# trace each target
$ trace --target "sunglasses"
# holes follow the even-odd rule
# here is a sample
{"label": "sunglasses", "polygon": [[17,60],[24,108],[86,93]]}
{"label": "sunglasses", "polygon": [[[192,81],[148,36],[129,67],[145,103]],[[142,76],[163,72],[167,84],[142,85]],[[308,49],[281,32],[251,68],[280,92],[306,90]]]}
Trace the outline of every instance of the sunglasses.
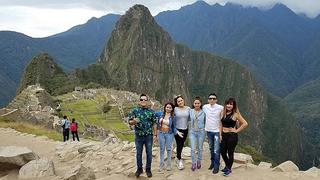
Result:
{"label": "sunglasses", "polygon": [[210,100],[216,100],[218,98],[207,98]]}
{"label": "sunglasses", "polygon": [[140,99],[140,101],[149,101],[146,99]]}

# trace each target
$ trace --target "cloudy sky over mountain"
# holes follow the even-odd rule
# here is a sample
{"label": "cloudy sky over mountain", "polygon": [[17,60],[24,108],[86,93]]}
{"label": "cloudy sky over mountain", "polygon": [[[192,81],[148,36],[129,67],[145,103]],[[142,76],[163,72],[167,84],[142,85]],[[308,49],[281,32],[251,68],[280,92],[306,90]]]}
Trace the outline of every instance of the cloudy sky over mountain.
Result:
{"label": "cloudy sky over mountain", "polygon": [[[197,0],[116,0],[118,1],[110,0],[34,0],[0,0],[0,30],[9,30],[21,32],[33,37],[43,37],[64,31],[76,25],[84,23],[92,17],[100,17],[110,13],[123,14],[127,9],[135,4],[142,4],[148,7],[153,15],[157,15],[161,11],[178,9],[182,6],[193,3]],[[227,2],[231,2],[241,4],[245,6],[255,6],[263,8],[269,8],[278,3],[282,3],[284,4],[297,13],[304,13],[310,17],[316,17],[320,12],[320,0],[205,0],[207,3],[212,4],[219,3],[223,5]]]}

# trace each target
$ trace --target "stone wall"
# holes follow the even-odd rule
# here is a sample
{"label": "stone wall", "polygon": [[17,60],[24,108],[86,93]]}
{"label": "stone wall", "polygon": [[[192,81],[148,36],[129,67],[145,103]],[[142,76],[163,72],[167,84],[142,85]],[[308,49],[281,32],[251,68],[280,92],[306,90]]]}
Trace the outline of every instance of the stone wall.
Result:
{"label": "stone wall", "polygon": [[106,139],[111,132],[110,131],[103,128],[97,126],[84,123],[84,130],[83,135],[91,136],[92,137],[99,140],[103,140]]}

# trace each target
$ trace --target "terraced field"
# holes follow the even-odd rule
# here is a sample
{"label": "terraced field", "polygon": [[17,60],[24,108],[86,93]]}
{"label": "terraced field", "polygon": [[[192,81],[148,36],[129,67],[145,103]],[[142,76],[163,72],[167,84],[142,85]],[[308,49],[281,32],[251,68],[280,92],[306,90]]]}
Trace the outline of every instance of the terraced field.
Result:
{"label": "terraced field", "polygon": [[[107,100],[104,96],[98,95],[91,99],[76,99],[73,92],[62,96],[56,97],[62,101],[61,106],[61,112],[63,115],[67,115],[69,119],[75,118],[79,123],[79,127],[80,131],[83,130],[84,122],[91,125],[95,125],[106,129],[114,131],[117,136],[118,137],[123,140],[132,141],[134,140],[133,134],[128,134],[130,130],[122,121],[118,108],[116,104],[110,104],[111,109],[107,113],[103,113],[102,108],[103,104],[105,104]],[[124,109],[130,109],[133,107],[127,107]]]}

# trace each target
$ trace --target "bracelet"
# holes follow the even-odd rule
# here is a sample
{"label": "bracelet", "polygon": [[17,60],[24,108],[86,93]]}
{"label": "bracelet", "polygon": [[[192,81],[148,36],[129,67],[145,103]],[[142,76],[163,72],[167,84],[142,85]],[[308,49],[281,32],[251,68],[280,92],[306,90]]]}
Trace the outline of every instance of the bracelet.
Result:
{"label": "bracelet", "polygon": [[156,136],[158,135],[154,135],[152,136]]}

